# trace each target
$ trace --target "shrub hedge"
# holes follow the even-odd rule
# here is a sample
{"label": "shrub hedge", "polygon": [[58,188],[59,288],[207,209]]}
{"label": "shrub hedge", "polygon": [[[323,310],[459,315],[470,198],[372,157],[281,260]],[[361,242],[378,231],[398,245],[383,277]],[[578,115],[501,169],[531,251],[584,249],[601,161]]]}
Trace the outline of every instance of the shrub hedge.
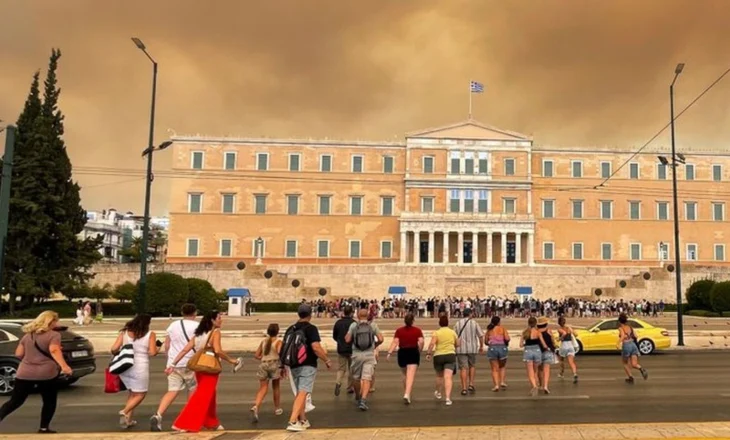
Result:
{"label": "shrub hedge", "polygon": [[710,293],[710,298],[713,311],[720,313],[730,311],[730,281],[725,281],[714,284]]}
{"label": "shrub hedge", "polygon": [[690,316],[703,317],[720,317],[720,313],[704,310],[689,310],[686,314]]}
{"label": "shrub hedge", "polygon": [[710,298],[710,293],[714,285],[716,284],[714,280],[708,279],[701,279],[692,283],[688,288],[686,292],[686,298],[691,310],[713,310]]}

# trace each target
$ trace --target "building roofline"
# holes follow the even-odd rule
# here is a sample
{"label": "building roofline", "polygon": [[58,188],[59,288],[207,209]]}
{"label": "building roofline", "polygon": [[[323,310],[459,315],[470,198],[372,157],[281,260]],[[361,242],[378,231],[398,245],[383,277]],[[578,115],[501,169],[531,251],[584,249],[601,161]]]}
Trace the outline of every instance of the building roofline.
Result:
{"label": "building roofline", "polygon": [[343,140],[345,139],[327,139],[279,138],[260,138],[208,136],[197,135],[179,136],[176,135],[170,138],[173,142],[180,143],[184,143],[235,144],[276,145],[288,146],[303,145],[332,146],[347,146],[370,147],[406,147],[406,143],[402,141],[395,142],[391,141]]}
{"label": "building roofline", "polygon": [[473,119],[467,119],[447,125],[434,127],[408,132],[406,134],[406,138],[429,138],[428,135],[434,132],[460,127],[466,125],[473,125],[481,128],[517,138],[516,140],[529,141],[533,140],[532,136],[527,135],[513,131],[507,130],[479,122]]}

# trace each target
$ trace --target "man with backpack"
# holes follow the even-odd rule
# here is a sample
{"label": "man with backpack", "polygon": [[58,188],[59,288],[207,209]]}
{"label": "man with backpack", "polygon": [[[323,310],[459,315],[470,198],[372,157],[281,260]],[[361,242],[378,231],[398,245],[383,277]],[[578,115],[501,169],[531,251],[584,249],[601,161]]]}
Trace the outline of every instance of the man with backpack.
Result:
{"label": "man with backpack", "polygon": [[306,418],[305,408],[308,395],[312,393],[317,370],[317,360],[321,359],[325,362],[327,369],[331,368],[331,363],[325,350],[321,345],[321,340],[318,328],[310,323],[312,315],[312,307],[303,302],[298,309],[299,320],[292,326],[288,328],[285,334],[280,354],[280,361],[282,369],[288,367],[297,391],[287,429],[288,431],[299,432],[303,431],[310,427],[310,423]]}
{"label": "man with backpack", "polygon": [[346,343],[352,343],[353,354],[352,355],[351,372],[354,383],[358,408],[363,411],[368,411],[367,399],[374,373],[376,362],[375,352],[378,346],[383,343],[384,339],[382,333],[375,323],[369,321],[368,316],[370,312],[366,309],[361,309],[358,313],[358,321],[352,323],[345,338]]}
{"label": "man with backpack", "polygon": [[339,367],[338,369],[334,394],[340,396],[341,386],[343,378],[347,378],[347,385],[348,393],[354,392],[351,372],[352,352],[353,354],[352,343],[345,342],[345,337],[349,331],[350,327],[356,321],[352,318],[353,310],[349,305],[344,307],[344,316],[334,324],[333,333],[333,338],[337,343],[337,350]]}

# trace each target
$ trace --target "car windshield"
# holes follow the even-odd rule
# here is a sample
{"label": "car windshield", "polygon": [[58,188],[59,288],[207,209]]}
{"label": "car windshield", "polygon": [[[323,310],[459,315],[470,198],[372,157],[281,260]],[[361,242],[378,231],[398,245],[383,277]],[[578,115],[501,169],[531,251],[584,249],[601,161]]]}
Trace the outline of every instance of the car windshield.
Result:
{"label": "car windshield", "polygon": [[596,327],[605,321],[606,320],[600,320],[590,325],[585,327],[585,328],[589,330],[594,328]]}

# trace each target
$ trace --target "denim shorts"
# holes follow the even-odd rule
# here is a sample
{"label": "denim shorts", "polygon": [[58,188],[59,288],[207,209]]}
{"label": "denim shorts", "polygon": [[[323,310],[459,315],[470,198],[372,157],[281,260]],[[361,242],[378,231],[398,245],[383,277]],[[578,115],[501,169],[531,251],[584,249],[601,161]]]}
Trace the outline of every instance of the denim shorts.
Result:
{"label": "denim shorts", "polygon": [[550,351],[546,351],[542,352],[542,364],[551,365],[555,363],[555,356],[554,352]]}
{"label": "denim shorts", "polygon": [[317,370],[315,367],[309,366],[302,366],[295,368],[291,369],[291,373],[297,392],[301,392],[312,393]]}
{"label": "denim shorts", "polygon": [[532,362],[536,364],[542,364],[542,353],[540,347],[535,345],[534,345],[524,347],[523,358],[523,362]]}
{"label": "denim shorts", "polygon": [[640,356],[640,352],[639,352],[637,344],[633,341],[627,341],[622,344],[622,356],[625,360],[633,356]]}
{"label": "denim shorts", "polygon": [[575,357],[576,353],[576,351],[571,341],[563,341],[560,346],[559,351],[559,353],[560,357],[565,358],[572,356]]}
{"label": "denim shorts", "polygon": [[493,346],[489,346],[487,352],[487,358],[490,360],[497,360],[502,361],[507,359],[508,353],[508,349],[506,345],[495,345]]}

